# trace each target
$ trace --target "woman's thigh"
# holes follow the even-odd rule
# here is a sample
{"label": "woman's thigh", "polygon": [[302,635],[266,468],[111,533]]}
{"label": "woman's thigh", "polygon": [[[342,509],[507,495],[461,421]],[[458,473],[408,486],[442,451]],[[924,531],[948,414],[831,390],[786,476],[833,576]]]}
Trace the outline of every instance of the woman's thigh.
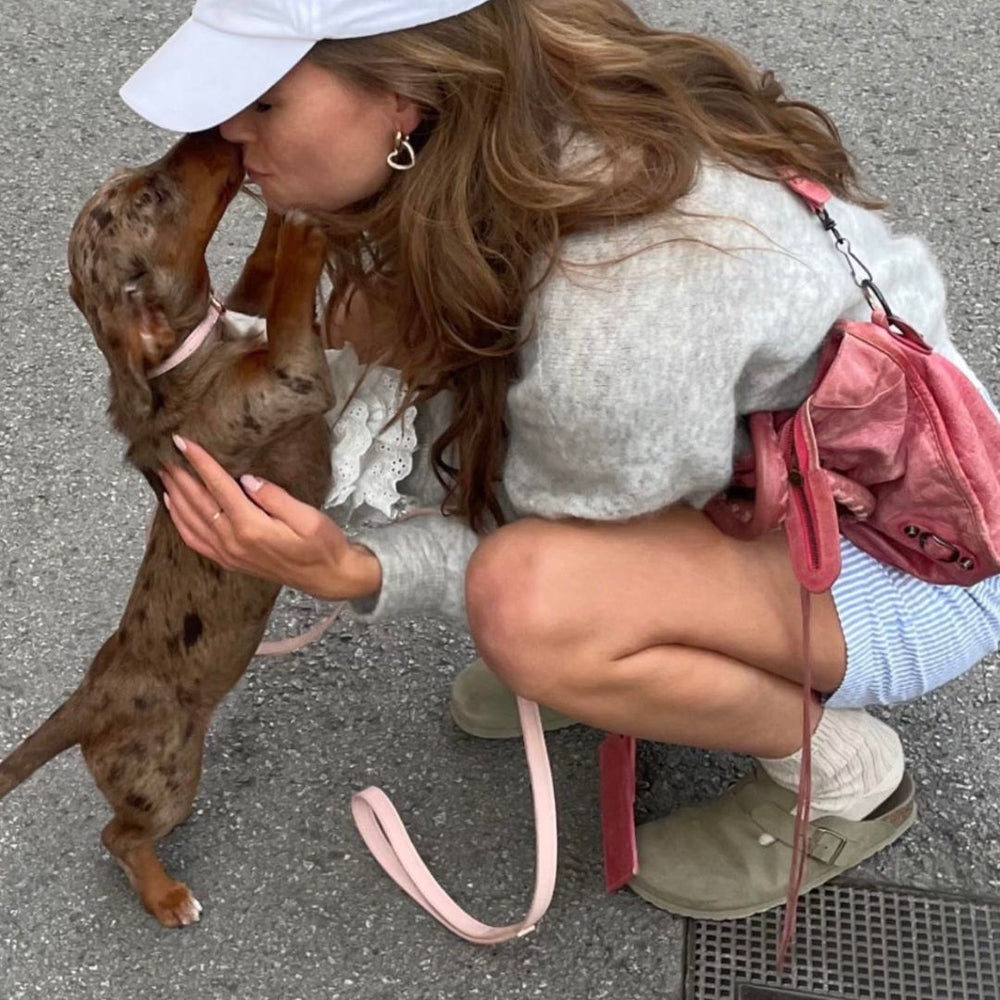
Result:
{"label": "woman's thigh", "polygon": [[[656,515],[626,522],[546,521],[532,519],[516,522],[488,536],[474,555],[466,581],[471,633],[489,662],[492,657],[509,661],[522,655],[541,670],[585,669],[624,658],[651,647],[677,645],[713,651],[790,680],[800,681],[803,663],[801,592],[791,567],[783,531],[749,543],[724,536],[702,513],[678,505]],[[810,621],[813,686],[823,693],[837,689],[846,668],[846,645],[832,596],[824,593],[811,598]]]}

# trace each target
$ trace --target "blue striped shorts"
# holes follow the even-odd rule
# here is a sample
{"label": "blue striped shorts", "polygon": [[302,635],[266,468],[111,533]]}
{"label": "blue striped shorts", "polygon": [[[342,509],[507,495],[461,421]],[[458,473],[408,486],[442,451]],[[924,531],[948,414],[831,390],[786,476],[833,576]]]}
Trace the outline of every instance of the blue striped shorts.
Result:
{"label": "blue striped shorts", "polygon": [[843,708],[907,702],[954,679],[997,650],[1000,639],[1000,576],[995,576],[969,588],[931,584],[882,563],[841,537],[843,571],[831,590],[847,645],[847,669],[842,685],[824,702],[829,706]]}

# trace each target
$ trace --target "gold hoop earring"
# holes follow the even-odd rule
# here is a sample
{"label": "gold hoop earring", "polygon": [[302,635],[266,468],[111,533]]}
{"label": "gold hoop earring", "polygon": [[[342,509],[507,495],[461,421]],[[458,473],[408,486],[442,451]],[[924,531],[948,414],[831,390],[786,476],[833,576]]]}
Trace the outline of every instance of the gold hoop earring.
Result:
{"label": "gold hoop earring", "polygon": [[[409,140],[410,136],[397,131],[395,137],[393,150],[387,157],[388,165],[394,170],[402,172],[411,170],[416,164],[416,153]],[[401,154],[405,155],[405,159],[401,159]]]}

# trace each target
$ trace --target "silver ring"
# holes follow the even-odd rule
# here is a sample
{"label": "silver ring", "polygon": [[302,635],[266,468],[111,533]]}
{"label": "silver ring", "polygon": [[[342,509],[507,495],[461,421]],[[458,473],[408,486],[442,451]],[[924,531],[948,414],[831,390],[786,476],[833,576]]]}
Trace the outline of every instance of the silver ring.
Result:
{"label": "silver ring", "polygon": [[222,509],[218,510],[212,515],[210,520],[214,523],[216,521],[222,516],[223,513]]}

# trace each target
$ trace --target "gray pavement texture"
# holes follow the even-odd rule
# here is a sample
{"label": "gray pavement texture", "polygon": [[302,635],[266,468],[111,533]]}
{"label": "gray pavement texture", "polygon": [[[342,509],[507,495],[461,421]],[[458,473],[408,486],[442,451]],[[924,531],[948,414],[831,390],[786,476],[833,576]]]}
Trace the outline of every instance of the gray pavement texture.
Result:
{"label": "gray pavement texture", "polygon": [[[549,738],[561,816],[561,869],[554,907],[537,933],[513,944],[483,950],[453,938],[402,895],[370,860],[349,819],[349,795],[372,782],[388,788],[440,878],[479,914],[496,921],[515,919],[529,894],[533,840],[524,764],[518,743],[484,744],[457,733],[445,713],[450,679],[473,652],[466,636],[434,622],[416,620],[375,628],[346,623],[304,654],[255,663],[213,722],[196,816],[163,844],[166,866],[191,884],[207,909],[199,927],[168,933],[148,919],[98,841],[107,810],[75,750],[47,767],[0,806],[0,996],[1,1000],[200,997],[263,1000],[581,997],[665,998],[680,995],[683,924],[625,892],[609,897],[601,891],[594,733],[579,727]],[[113,167],[152,159],[170,138],[138,120],[117,100],[116,88],[188,12],[188,0],[0,0],[0,75],[5,99],[0,134],[0,595],[0,748],[9,748],[62,701],[117,621],[141,553],[151,497],[106,425],[104,363],[66,293],[65,243],[81,203]],[[928,238],[948,275],[954,336],[994,392],[1000,391],[998,189],[1000,185],[1000,20],[993,0],[900,0],[886,5],[839,0],[645,0],[641,8],[656,23],[728,39],[783,78],[792,94],[816,101],[834,114],[871,187],[890,199],[898,224]],[[884,714],[900,728],[919,788],[923,822],[897,845],[862,868],[865,879],[1000,896],[998,662],[992,658],[941,692]],[[747,762],[673,747],[644,749],[639,811],[648,817],[719,791]],[[214,270],[225,288],[257,222],[249,204],[228,218],[212,249]],[[310,600],[286,594],[276,619],[277,632],[305,624],[317,613]]]}

